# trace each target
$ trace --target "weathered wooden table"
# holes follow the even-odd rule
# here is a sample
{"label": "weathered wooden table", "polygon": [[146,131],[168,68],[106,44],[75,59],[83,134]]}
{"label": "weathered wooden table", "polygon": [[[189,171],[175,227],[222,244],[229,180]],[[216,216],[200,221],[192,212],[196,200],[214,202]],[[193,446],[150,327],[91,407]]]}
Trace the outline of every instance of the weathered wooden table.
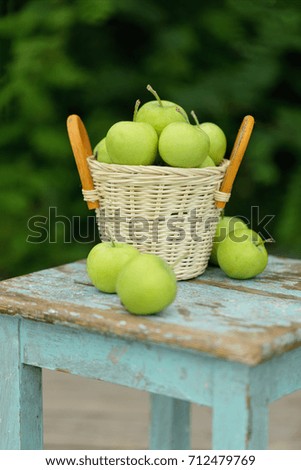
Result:
{"label": "weathered wooden table", "polygon": [[144,317],[132,316],[123,309],[116,295],[102,294],[90,285],[85,270],[85,261],[77,262],[0,282],[0,401],[0,449],[39,449],[43,446],[41,375],[42,368],[58,370],[150,391],[152,406],[150,429],[150,447],[154,449],[189,449],[189,407],[191,402],[213,407],[213,449],[266,449],[268,442],[268,403],[301,388],[301,261],[271,257],[265,273],[253,280],[240,282],[229,279],[217,268],[208,268],[204,275],[195,280],[179,282],[179,291],[175,303],[159,315]]}

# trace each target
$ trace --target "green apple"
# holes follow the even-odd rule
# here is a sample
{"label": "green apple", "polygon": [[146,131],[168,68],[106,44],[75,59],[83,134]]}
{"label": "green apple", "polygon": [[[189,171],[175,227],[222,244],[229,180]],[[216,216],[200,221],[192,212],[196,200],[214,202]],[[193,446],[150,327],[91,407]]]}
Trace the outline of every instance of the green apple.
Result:
{"label": "green apple", "polygon": [[109,156],[113,163],[127,165],[149,165],[153,163],[157,155],[158,143],[158,139],[157,134],[153,127],[149,124],[144,122],[121,121],[114,124],[109,130],[106,137],[106,145]]}
{"label": "green apple", "polygon": [[217,125],[213,123],[209,122],[205,122],[200,124],[199,123],[199,127],[208,135],[210,142],[209,152],[208,153],[216,165],[220,164],[224,157],[226,152],[227,142],[226,137],[222,129]]}
{"label": "green apple", "polygon": [[230,277],[236,279],[249,279],[254,277],[264,271],[268,261],[268,254],[265,247],[264,242],[261,237],[257,233],[250,229],[240,229],[229,233],[225,239],[220,243],[217,252],[218,263],[221,269]]}
{"label": "green apple", "polygon": [[104,137],[105,138],[101,139],[95,147],[93,151],[93,153],[96,159],[100,162],[108,163],[112,163],[112,162],[108,154],[106,146],[106,138]]}
{"label": "green apple", "polygon": [[141,254],[127,263],[121,271],[117,280],[117,293],[124,307],[131,313],[141,315],[154,314],[159,312],[165,308],[174,301],[177,291],[177,283],[175,274],[171,267],[160,257],[154,254]]}
{"label": "green apple", "polygon": [[108,293],[116,293],[116,281],[119,274],[124,265],[132,259],[140,254],[138,250],[133,246],[125,243],[117,242],[103,242],[94,246],[89,253],[87,259],[87,272],[90,279],[94,286],[101,291]]}
{"label": "green apple", "polygon": [[159,153],[163,160],[169,165],[175,167],[191,168],[199,167],[205,159],[208,154],[209,146],[209,139],[206,133],[197,127],[186,122],[173,122],[164,128],[159,139]]}
{"label": "green apple", "polygon": [[240,218],[232,216],[222,216],[219,221],[216,228],[215,236],[214,236],[212,249],[210,257],[210,262],[215,265],[218,265],[217,254],[218,247],[220,243],[224,240],[229,233],[239,229],[247,229],[247,226]]}
{"label": "green apple", "polygon": [[154,128],[159,136],[164,128],[169,124],[173,122],[187,122],[188,118],[186,113],[183,108],[172,102],[164,100],[162,101],[154,89],[148,84],[147,89],[155,96],[156,100],[153,100],[146,103],[134,114],[134,120],[137,122],[145,122],[151,124]]}
{"label": "green apple", "polygon": [[214,167],[216,166],[214,162],[210,156],[207,156],[200,166],[200,168],[210,167]]}

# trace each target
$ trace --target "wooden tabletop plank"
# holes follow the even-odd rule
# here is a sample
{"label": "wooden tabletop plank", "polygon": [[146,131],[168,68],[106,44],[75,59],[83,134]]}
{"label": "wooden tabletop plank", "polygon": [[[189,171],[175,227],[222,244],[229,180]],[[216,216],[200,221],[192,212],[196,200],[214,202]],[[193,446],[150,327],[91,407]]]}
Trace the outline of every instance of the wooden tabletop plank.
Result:
{"label": "wooden tabletop plank", "polygon": [[263,274],[252,280],[238,281],[229,279],[217,268],[209,267],[203,275],[193,280],[180,282],[176,301],[161,313],[153,316],[134,316],[125,311],[116,295],[101,293],[91,285],[86,273],[85,261],[77,262],[0,282],[0,313],[20,316],[38,321],[62,324],[139,340],[171,345],[175,347],[189,349],[248,364],[255,364],[288,350],[301,346],[301,261],[270,256],[268,267]]}

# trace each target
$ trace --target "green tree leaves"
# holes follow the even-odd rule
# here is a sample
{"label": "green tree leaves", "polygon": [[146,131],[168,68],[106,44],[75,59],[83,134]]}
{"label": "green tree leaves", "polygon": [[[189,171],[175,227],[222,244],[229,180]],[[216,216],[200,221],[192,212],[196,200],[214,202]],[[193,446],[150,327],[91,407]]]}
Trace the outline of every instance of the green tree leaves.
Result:
{"label": "green tree leaves", "polygon": [[201,121],[214,121],[227,133],[229,153],[244,114],[254,114],[256,124],[246,156],[233,189],[233,194],[226,213],[249,216],[251,205],[259,204],[262,214],[275,213],[273,233],[278,251],[300,256],[301,248],[298,235],[301,231],[300,213],[301,127],[300,98],[301,88],[297,64],[301,56],[300,30],[301,14],[297,2],[274,0],[253,1],[215,0],[208,2],[181,2],[153,0],[59,0],[3,0],[0,9],[0,106],[1,122],[0,145],[1,220],[0,243],[2,250],[0,265],[0,278],[86,256],[91,245],[75,243],[65,245],[62,229],[55,244],[30,245],[26,241],[28,233],[27,220],[37,214],[46,216],[50,206],[56,206],[58,213],[70,217],[79,214],[84,230],[88,225],[87,216],[91,215],[82,200],[79,180],[66,131],[66,117],[75,112],[84,119],[93,146],[105,135],[109,127],[118,120],[131,119],[135,101],[138,97],[144,102],[151,98],[145,88],[150,82],[163,98],[177,102],[189,111],[193,108]]}

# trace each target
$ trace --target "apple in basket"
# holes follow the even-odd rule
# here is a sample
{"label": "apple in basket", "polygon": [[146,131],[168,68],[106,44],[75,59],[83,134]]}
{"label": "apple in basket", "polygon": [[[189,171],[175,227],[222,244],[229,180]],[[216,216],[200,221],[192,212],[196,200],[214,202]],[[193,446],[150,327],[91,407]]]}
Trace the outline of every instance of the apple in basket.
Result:
{"label": "apple in basket", "polygon": [[210,142],[207,134],[196,126],[191,124],[188,122],[173,122],[164,128],[159,138],[159,153],[163,160],[170,166],[186,168],[200,167],[208,155]]}
{"label": "apple in basket", "polygon": [[214,167],[216,166],[214,162],[210,156],[208,155],[205,159],[200,166],[200,168],[210,167]]}
{"label": "apple in basket", "polygon": [[249,279],[263,272],[268,262],[268,255],[263,241],[259,234],[248,228],[242,228],[229,233],[224,240],[220,242],[217,252],[217,258],[220,268],[230,277],[236,279]]}
{"label": "apple in basket", "polygon": [[157,155],[158,139],[155,129],[149,124],[145,122],[121,121],[114,124],[109,130],[106,137],[106,143],[107,151],[112,163],[127,165],[150,165],[154,162]]}
{"label": "apple in basket", "polygon": [[219,165],[223,159],[225,155],[226,151],[227,143],[226,137],[223,131],[219,126],[214,123],[210,122],[205,122],[200,124],[196,114],[194,111],[191,111],[191,115],[192,115],[195,122],[195,126],[200,129],[204,131],[207,135],[209,139],[209,146],[208,155],[214,163],[215,165]]}
{"label": "apple in basket", "polygon": [[139,255],[139,251],[135,247],[125,243],[117,242],[105,242],[99,243],[92,248],[87,257],[87,273],[92,282],[95,287],[103,292],[110,293],[116,293],[116,281],[120,271],[127,262],[135,256]]}
{"label": "apple in basket", "polygon": [[101,139],[95,147],[93,151],[93,153],[96,159],[101,162],[108,163],[112,163],[112,162],[108,154],[106,146],[106,139],[105,137]]}
{"label": "apple in basket", "polygon": [[148,84],[147,90],[151,92],[156,99],[148,102],[142,105],[140,109],[136,109],[134,115],[134,122],[145,122],[152,125],[156,131],[159,137],[165,127],[169,124],[173,122],[185,122],[188,118],[186,113],[184,109],[175,103],[165,100],[161,100],[159,96],[155,90]]}
{"label": "apple in basket", "polygon": [[199,124],[199,128],[203,130],[209,137],[210,143],[208,154],[217,166],[220,164],[224,157],[226,152],[227,142],[226,137],[223,131],[217,124],[210,122],[206,122]]}

